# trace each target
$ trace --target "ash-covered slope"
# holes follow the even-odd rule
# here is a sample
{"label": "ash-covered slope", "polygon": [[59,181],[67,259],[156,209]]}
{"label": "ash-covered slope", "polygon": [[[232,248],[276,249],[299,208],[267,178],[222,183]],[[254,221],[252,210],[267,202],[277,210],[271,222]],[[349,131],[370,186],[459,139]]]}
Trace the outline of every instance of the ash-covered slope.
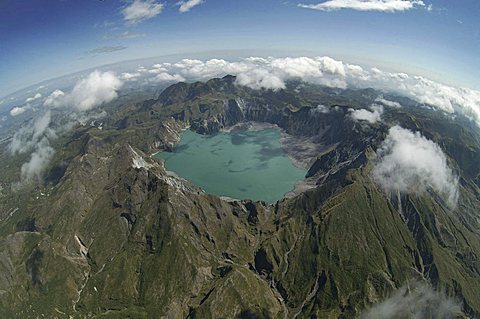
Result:
{"label": "ash-covered slope", "polygon": [[[2,215],[0,250],[0,315],[6,318],[64,317],[161,318],[353,318],[406,283],[426,282],[462,304],[463,312],[474,317],[480,316],[480,190],[480,136],[478,128],[465,119],[453,119],[401,97],[389,97],[403,104],[401,108],[383,107],[382,120],[370,123],[353,120],[352,111],[371,107],[380,94],[373,90],[342,90],[292,82],[283,91],[257,91],[236,85],[234,76],[201,83],[179,83],[168,88],[156,99],[108,110],[109,115],[103,129],[80,127],[62,139],[62,152],[57,152],[45,182],[20,197],[14,193],[1,198]],[[307,181],[311,188],[274,205],[245,201],[226,201],[166,172],[162,164],[148,157],[156,150],[173,148],[182,130],[188,126],[200,133],[209,134],[246,121],[266,122],[278,125],[290,136],[290,155],[308,165]],[[433,188],[423,192],[386,192],[371,179],[378,151],[393,124],[417,132],[440,145],[458,179],[458,201],[453,208]],[[301,146],[307,142],[315,146],[307,152]],[[428,309],[432,318],[437,310]]]}

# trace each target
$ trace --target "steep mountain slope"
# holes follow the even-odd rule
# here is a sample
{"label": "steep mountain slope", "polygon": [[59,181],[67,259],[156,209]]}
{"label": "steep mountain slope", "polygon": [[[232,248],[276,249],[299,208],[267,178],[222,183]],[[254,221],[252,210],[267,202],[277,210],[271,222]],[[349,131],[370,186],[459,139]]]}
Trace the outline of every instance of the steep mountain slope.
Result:
{"label": "steep mountain slope", "polygon": [[[0,198],[2,216],[0,250],[0,315],[5,318],[46,316],[108,318],[355,318],[369,305],[384,299],[393,290],[413,281],[426,281],[463,302],[463,311],[470,316],[480,317],[480,162],[480,136],[478,128],[466,119],[453,120],[447,116],[427,109],[410,100],[391,96],[402,103],[403,108],[385,108],[382,122],[369,124],[353,121],[350,109],[368,108],[381,93],[371,90],[339,90],[292,81],[284,91],[257,91],[235,85],[235,78],[228,76],[203,83],[179,83],[164,90],[157,99],[110,108],[103,130],[93,127],[79,127],[58,141],[60,150],[52,162],[44,184]],[[199,133],[210,134],[247,120],[276,124],[292,137],[315,144],[316,154],[295,153],[295,147],[288,149],[292,157],[303,157],[309,168],[307,177],[313,188],[272,205],[260,202],[226,200],[207,194],[187,181],[165,171],[163,164],[147,155],[161,149],[171,149],[179,139],[181,131],[189,126]],[[459,200],[455,208],[451,208],[434,190],[416,194],[385,193],[371,178],[377,150],[393,124],[418,131],[441,146],[459,178]]]}

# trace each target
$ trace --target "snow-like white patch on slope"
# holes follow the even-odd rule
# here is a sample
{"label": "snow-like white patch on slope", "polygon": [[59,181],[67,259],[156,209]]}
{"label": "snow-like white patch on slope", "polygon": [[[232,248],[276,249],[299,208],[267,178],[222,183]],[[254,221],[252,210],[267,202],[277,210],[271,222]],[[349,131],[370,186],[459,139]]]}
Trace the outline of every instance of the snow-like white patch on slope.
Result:
{"label": "snow-like white patch on slope", "polygon": [[129,145],[130,150],[132,153],[132,167],[137,169],[144,168],[148,170],[149,169],[152,167],[152,164],[147,163],[144,158],[140,155]]}

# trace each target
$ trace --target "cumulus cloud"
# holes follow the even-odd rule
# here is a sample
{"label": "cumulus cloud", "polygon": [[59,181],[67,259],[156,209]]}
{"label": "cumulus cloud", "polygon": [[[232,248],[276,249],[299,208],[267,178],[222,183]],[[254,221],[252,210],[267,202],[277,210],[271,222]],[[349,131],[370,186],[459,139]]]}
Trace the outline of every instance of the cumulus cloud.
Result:
{"label": "cumulus cloud", "polygon": [[32,125],[28,125],[23,127],[18,131],[14,135],[10,144],[9,145],[9,149],[12,154],[20,153],[24,153],[33,147],[34,144],[38,142],[40,136],[42,136],[49,124],[51,119],[51,115],[49,111],[41,117],[36,120]]}
{"label": "cumulus cloud", "polygon": [[[157,74],[167,72],[166,66],[165,68],[162,64],[156,64],[151,67],[153,68],[147,71],[146,69],[146,72],[153,74]],[[170,65],[169,63],[168,65]]]}
{"label": "cumulus cloud", "polygon": [[384,105],[388,107],[395,108],[400,108],[402,107],[400,103],[392,101],[385,99],[382,97],[378,97],[375,101]]}
{"label": "cumulus cloud", "polygon": [[458,181],[447,164],[447,158],[439,146],[432,141],[427,139],[418,132],[413,132],[398,126],[394,126],[389,129],[389,133],[379,149],[377,151],[377,162],[372,172],[373,179],[387,192],[420,193],[432,189],[444,197],[451,206],[455,205],[458,198]]}
{"label": "cumulus cloud", "polygon": [[38,93],[37,92],[34,96],[27,98],[25,102],[28,103],[32,102],[42,97],[42,94]]}
{"label": "cumulus cloud", "polygon": [[371,111],[364,109],[350,109],[350,116],[356,121],[365,121],[371,124],[375,123],[381,120],[381,116],[383,113],[383,106],[379,105],[372,105],[371,107]]}
{"label": "cumulus cloud", "polygon": [[461,112],[466,116],[475,121],[480,125],[480,91],[464,88],[457,88],[438,83],[420,76],[412,76],[402,73],[394,73],[386,72],[373,68],[368,76],[368,81],[357,81],[359,86],[364,87],[368,84],[375,88],[383,89],[409,97],[421,103],[428,104],[447,113]]}
{"label": "cumulus cloud", "polygon": [[166,63],[157,64],[157,67],[162,67],[170,73],[180,73],[184,78],[199,79],[208,79],[216,76],[230,74],[238,74],[254,69],[250,64],[247,65],[241,62],[228,62],[222,59],[212,59],[204,62],[199,60],[191,59],[184,59],[174,64]]}
{"label": "cumulus cloud", "polygon": [[97,106],[111,101],[117,97],[117,91],[123,84],[122,80],[117,77],[113,72],[102,72],[95,70],[86,77],[77,82],[70,93],[65,94],[62,90],[56,90],[49,95],[44,103],[45,106],[58,107],[64,106],[73,108],[78,111],[87,111]]}
{"label": "cumulus cloud", "polygon": [[182,13],[188,12],[189,11],[194,7],[203,3],[205,2],[202,0],[189,0],[187,1],[181,1],[178,3],[179,7],[179,11]]}
{"label": "cumulus cloud", "polygon": [[153,0],[134,0],[133,2],[122,10],[122,13],[125,21],[129,24],[135,24],[145,20],[150,19],[160,14],[163,10],[164,4],[157,2]]}
{"label": "cumulus cloud", "polygon": [[40,181],[42,174],[49,163],[55,152],[53,148],[50,144],[51,141],[57,138],[57,132],[62,130],[62,127],[55,129],[51,128],[51,111],[49,110],[41,116],[25,125],[15,133],[8,147],[9,152],[13,155],[20,154],[26,154],[30,153],[30,159],[26,162],[22,164],[20,172],[20,181],[16,183],[12,184],[12,189],[17,190],[26,184],[33,181]]}
{"label": "cumulus cloud", "polygon": [[[36,179],[39,180],[43,171],[47,166],[54,153],[54,150],[49,143],[58,136],[57,135],[69,130],[77,123],[84,125],[90,119],[96,119],[105,116],[105,112],[95,113],[92,109],[117,97],[117,90],[122,86],[123,82],[112,72],[104,72],[94,71],[87,76],[79,80],[70,92],[66,93],[60,90],[53,91],[44,101],[44,107],[48,109],[44,114],[21,128],[15,133],[8,148],[12,155],[31,152],[29,161],[23,164],[21,168],[21,181],[17,186],[21,187],[25,183]],[[56,108],[65,108],[68,112],[63,115],[64,120],[62,124],[56,123],[51,124],[52,110]],[[128,74],[127,78],[133,78],[138,74]]]}
{"label": "cumulus cloud", "polygon": [[12,108],[9,113],[12,117],[18,116],[18,115],[22,114],[28,110],[29,110],[33,109],[32,104],[32,103],[41,98],[42,98],[42,94],[38,93],[37,92],[34,96],[28,97],[25,101],[26,104],[22,106],[17,106]]}
{"label": "cumulus cloud", "polygon": [[284,81],[276,75],[271,73],[266,70],[262,69],[253,69],[246,72],[240,73],[237,77],[237,83],[241,85],[249,87],[254,89],[258,89],[267,88],[276,90],[279,89],[284,89],[285,85]]}
{"label": "cumulus cloud", "polygon": [[41,175],[44,170],[53,156],[54,154],[54,149],[50,145],[49,140],[44,136],[35,146],[35,151],[30,155],[30,160],[22,165],[21,170],[21,179],[23,183],[28,182],[35,178],[40,181]]}
{"label": "cumulus cloud", "polygon": [[129,81],[136,80],[141,74],[138,72],[132,73],[124,72],[126,73],[122,73],[120,77],[123,80]]}
{"label": "cumulus cloud", "polygon": [[74,87],[71,93],[66,96],[67,101],[66,102],[80,111],[86,111],[103,103],[109,102],[117,97],[117,91],[123,84],[121,80],[112,72],[104,72],[94,71],[85,78],[79,81]]}
{"label": "cumulus cloud", "polygon": [[19,189],[25,184],[35,180],[40,181],[42,174],[55,152],[53,148],[50,145],[50,140],[57,137],[56,132],[49,127],[51,120],[51,115],[50,111],[48,111],[32,123],[23,127],[13,136],[12,141],[9,145],[9,150],[13,155],[31,152],[29,160],[22,164],[20,172],[20,181],[12,185],[13,189]]}
{"label": "cumulus cloud", "polygon": [[155,73],[167,72],[171,74],[177,73],[190,80],[198,80],[221,76],[228,74],[236,75],[238,84],[248,86],[252,88],[277,89],[284,88],[286,80],[297,78],[301,79],[305,81],[339,87],[346,87],[345,76],[349,69],[354,67],[344,63],[327,57],[307,58],[308,57],[288,58],[264,58],[252,57],[236,62],[229,62],[222,59],[213,59],[206,61],[191,59],[184,59],[176,63],[163,63],[157,64],[148,72]]}
{"label": "cumulus cloud", "polygon": [[304,8],[319,10],[324,11],[333,11],[343,9],[349,9],[361,11],[376,11],[387,12],[404,11],[412,9],[418,7],[424,7],[425,3],[420,0],[330,0],[315,4],[300,4],[297,6]]}
{"label": "cumulus cloud", "polygon": [[31,152],[29,161],[28,161],[21,166],[21,179],[19,183],[14,186],[18,187],[35,179],[39,180],[43,172],[54,153],[54,149],[50,145],[50,139],[56,138],[56,132],[49,127],[51,120],[51,112],[48,111],[40,117],[28,124],[24,126],[18,131],[14,135],[11,142],[8,147],[9,150],[12,155]]}
{"label": "cumulus cloud", "polygon": [[44,106],[53,107],[57,107],[61,106],[61,104],[65,95],[66,94],[62,91],[57,89],[58,90],[53,91],[46,99],[44,102]]}
{"label": "cumulus cloud", "polygon": [[28,108],[29,107],[24,106],[22,107],[15,107],[11,109],[9,113],[13,117],[17,116],[25,112]]}
{"label": "cumulus cloud", "polygon": [[321,84],[333,87],[346,88],[347,84],[345,81],[345,77],[348,69],[354,66],[335,60],[329,57],[324,57],[310,58],[306,57],[288,58],[269,59],[266,64],[263,62],[271,74],[270,77],[274,76],[279,78],[283,81],[294,78],[299,78],[305,81],[313,83]]}
{"label": "cumulus cloud", "polygon": [[415,283],[411,286],[406,286],[401,288],[396,291],[388,298],[383,301],[376,304],[362,313],[360,319],[383,319],[406,318],[433,318],[442,319],[455,318],[462,314],[461,308],[461,304],[452,298],[447,297],[445,293],[434,290],[431,286],[426,284]]}
{"label": "cumulus cloud", "polygon": [[310,112],[312,115],[317,114],[325,114],[330,113],[331,110],[330,107],[323,105],[320,104],[315,107],[310,109]]}
{"label": "cumulus cloud", "polygon": [[[204,80],[229,74],[237,75],[237,84],[246,86],[256,89],[272,89],[276,90],[284,88],[287,80],[298,79],[308,82],[338,88],[373,88],[409,97],[420,103],[430,105],[437,109],[447,113],[461,112],[466,116],[480,124],[480,91],[464,88],[458,88],[438,83],[420,76],[413,76],[403,73],[395,73],[383,71],[376,68],[365,69],[360,66],[346,63],[327,57],[266,58],[253,57],[234,62],[230,62],[220,59],[213,59],[205,61],[190,59],[185,59],[175,63],[158,63],[149,72],[155,74],[164,73],[177,74],[188,80]],[[399,106],[384,99],[378,102],[389,107]]]}
{"label": "cumulus cloud", "polygon": [[153,80],[159,82],[178,82],[185,81],[185,78],[178,74],[173,74],[173,75],[166,72],[163,72],[155,76]]}

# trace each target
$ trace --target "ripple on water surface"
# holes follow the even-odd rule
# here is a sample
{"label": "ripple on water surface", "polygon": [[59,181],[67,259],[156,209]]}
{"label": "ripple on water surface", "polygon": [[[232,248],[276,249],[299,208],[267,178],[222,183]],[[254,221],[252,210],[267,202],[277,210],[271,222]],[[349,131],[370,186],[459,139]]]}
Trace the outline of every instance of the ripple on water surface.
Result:
{"label": "ripple on water surface", "polygon": [[292,190],[296,181],[304,178],[306,171],[295,166],[282,149],[280,143],[280,130],[276,128],[269,128],[258,131],[246,131],[224,132],[213,135],[201,135],[189,130],[184,132],[179,143],[172,152],[160,152],[154,156],[164,159],[166,168],[202,188],[208,193],[240,199],[262,200],[272,203],[282,198],[284,194]]}

